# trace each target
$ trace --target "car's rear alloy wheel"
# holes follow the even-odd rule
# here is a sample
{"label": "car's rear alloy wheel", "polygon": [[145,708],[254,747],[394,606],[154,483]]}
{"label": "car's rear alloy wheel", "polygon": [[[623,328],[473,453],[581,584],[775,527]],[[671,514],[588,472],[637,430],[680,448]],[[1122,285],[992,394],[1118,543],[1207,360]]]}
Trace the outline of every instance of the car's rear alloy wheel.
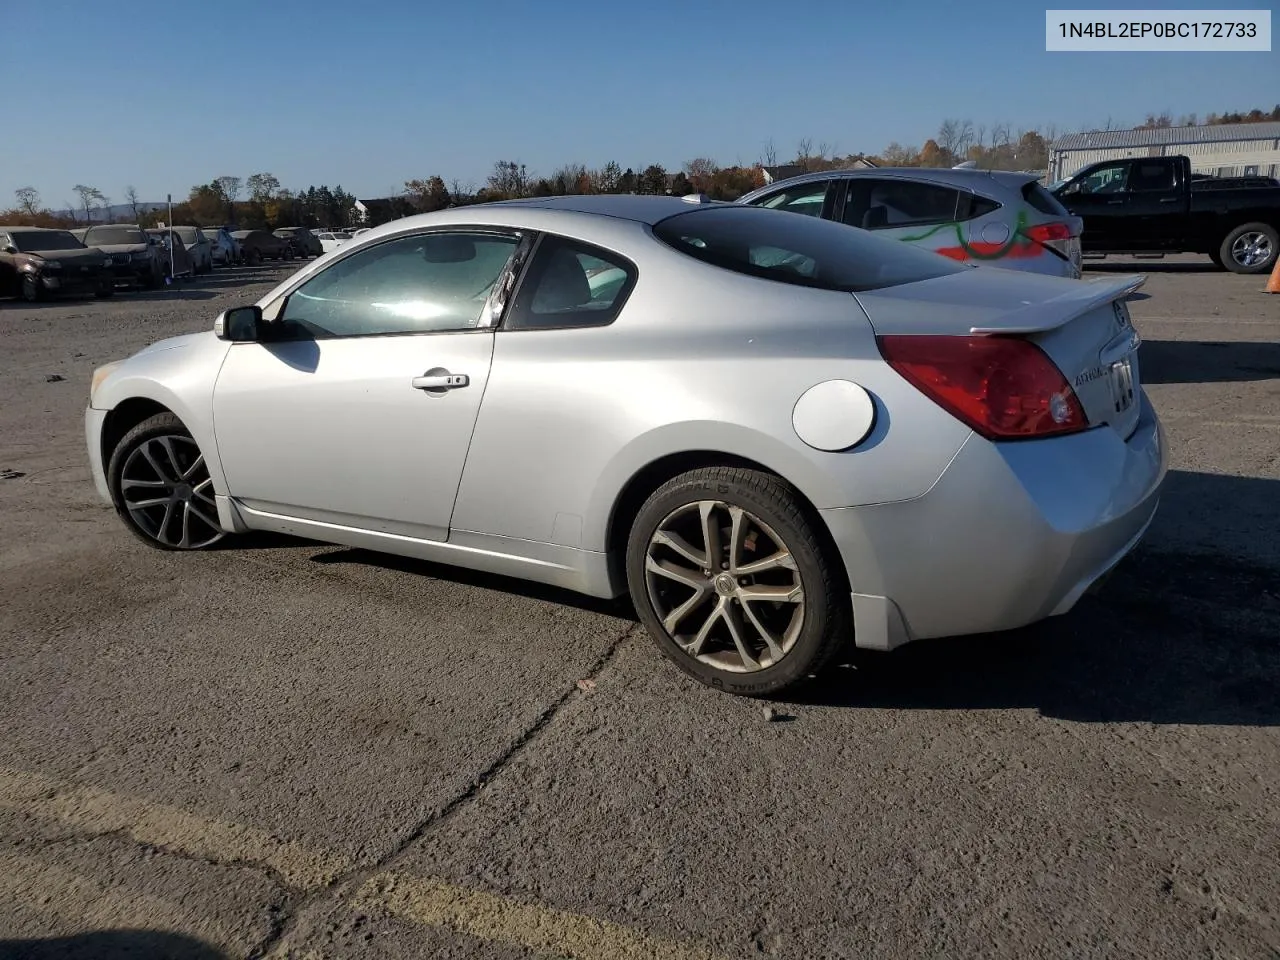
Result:
{"label": "car's rear alloy wheel", "polygon": [[705,468],[680,475],[658,489],[640,510],[629,539],[627,563],[629,588],[638,613],[666,655],[702,683],[740,695],[772,695],[820,671],[848,634],[847,608],[838,577],[794,491],[780,479],[762,472],[733,468]]}
{"label": "car's rear alloy wheel", "polygon": [[130,430],[112,453],[108,469],[108,480],[117,511],[133,533],[152,546],[172,550],[195,550],[212,546],[226,535],[219,525],[212,482],[203,453],[177,416],[165,413],[153,416]]}

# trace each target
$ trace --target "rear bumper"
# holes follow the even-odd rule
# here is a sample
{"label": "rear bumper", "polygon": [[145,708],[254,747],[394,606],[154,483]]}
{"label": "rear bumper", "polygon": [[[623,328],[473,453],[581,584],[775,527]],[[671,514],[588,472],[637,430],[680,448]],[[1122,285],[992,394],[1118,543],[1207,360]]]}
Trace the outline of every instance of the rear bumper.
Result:
{"label": "rear bumper", "polygon": [[1139,425],[1127,442],[1108,427],[1044,441],[992,444],[973,434],[935,485],[920,498],[892,503],[821,511],[841,553],[852,585],[857,646],[886,650],[913,639],[981,633],[1015,628],[1066,612],[1139,543],[1154,517],[1167,469],[1168,455],[1162,428],[1144,392]]}

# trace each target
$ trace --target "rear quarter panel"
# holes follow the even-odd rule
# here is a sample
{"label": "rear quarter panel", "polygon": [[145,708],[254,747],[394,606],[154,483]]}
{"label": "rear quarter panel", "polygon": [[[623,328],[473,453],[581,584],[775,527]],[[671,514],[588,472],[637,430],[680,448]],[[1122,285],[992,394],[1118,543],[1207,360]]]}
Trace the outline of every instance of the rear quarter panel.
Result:
{"label": "rear quarter panel", "polygon": [[[819,508],[909,499],[929,489],[969,433],[905,382],[880,359],[870,325],[853,296],[746,277],[697,262],[649,240],[658,250],[639,258],[641,277],[620,317],[611,326],[557,331],[499,331],[491,371],[450,526],[457,529],[603,551],[613,504],[628,481],[652,462],[675,453],[710,451],[754,460],[792,482]],[[792,408],[808,387],[835,377],[857,381],[872,394],[878,413],[873,431],[859,446],[842,453],[819,452],[800,441],[791,425]]]}

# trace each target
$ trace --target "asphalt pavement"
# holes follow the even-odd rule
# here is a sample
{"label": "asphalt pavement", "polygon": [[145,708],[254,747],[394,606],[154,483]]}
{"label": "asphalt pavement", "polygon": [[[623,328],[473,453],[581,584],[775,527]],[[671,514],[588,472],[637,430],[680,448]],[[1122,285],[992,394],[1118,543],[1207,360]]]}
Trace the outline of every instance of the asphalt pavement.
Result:
{"label": "asphalt pavement", "polygon": [[1280,297],[1262,293],[1266,278],[1231,276],[1186,256],[1168,261],[1088,264],[1088,276],[1139,271],[1150,277],[1131,309],[1143,338],[1141,373],[1168,431],[1174,466],[1157,520],[1143,546],[1071,614],[1013,634],[929,642],[845,661],[802,698],[765,705],[703,689],[664,661],[625,608],[514,581],[287,538],[244,537],[212,552],[179,556],[146,548],[95,497],[84,452],[83,415],[91,369],[165,337],[209,328],[219,310],[255,300],[286,273],[281,267],[224,271],[155,292],[50,304],[0,304],[0,957],[596,958],[1165,957],[1280,957]]}

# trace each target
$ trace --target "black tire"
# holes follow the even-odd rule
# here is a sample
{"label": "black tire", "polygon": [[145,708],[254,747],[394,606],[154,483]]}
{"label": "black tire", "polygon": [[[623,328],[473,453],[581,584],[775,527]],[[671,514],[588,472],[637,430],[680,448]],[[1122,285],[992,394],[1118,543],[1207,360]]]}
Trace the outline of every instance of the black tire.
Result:
{"label": "black tire", "polygon": [[44,292],[35,277],[27,274],[22,277],[21,290],[22,296],[25,301],[31,303],[38,302],[44,298]]}
{"label": "black tire", "polygon": [[108,283],[97,291],[94,293],[95,298],[100,299],[111,298],[115,293],[115,288],[113,283]]}
{"label": "black tire", "polygon": [[1210,251],[1207,255],[1211,261],[1219,270],[1226,270],[1219,251]]}
{"label": "black tire", "polygon": [[[190,432],[176,415],[167,412],[154,415],[133,427],[110,452],[107,467],[108,487],[117,513],[132,534],[153,548],[174,551],[189,551],[209,548],[222,540],[226,532],[200,519],[199,513],[190,522],[191,544],[183,545],[174,526],[175,519],[180,525],[182,516],[171,516],[162,505],[151,509],[153,519],[158,512],[164,518],[154,522],[162,531],[170,534],[168,540],[179,539],[178,543],[168,542],[142,526],[127,506],[124,474],[133,454],[150,441],[169,438],[179,458],[178,469],[190,466],[200,452]],[[141,487],[138,496],[147,498],[175,495],[180,497],[174,505],[180,513],[184,491]],[[186,495],[185,499],[211,520],[217,522],[216,508]],[[202,486],[207,475],[207,464],[191,479]],[[206,487],[207,498],[212,499],[212,483]],[[179,470],[171,470],[172,475],[176,477]],[[181,487],[181,481],[171,486]]]}
{"label": "black tire", "polygon": [[[1233,273],[1251,275],[1270,273],[1274,266],[1280,249],[1280,234],[1275,227],[1259,222],[1244,224],[1230,231],[1220,245],[1218,256],[1225,268]],[[1260,234],[1269,248],[1269,252],[1265,258],[1255,263],[1240,263],[1232,252],[1235,242],[1247,234]]]}
{"label": "black tire", "polygon": [[[628,588],[639,617],[664,654],[688,674],[708,686],[737,695],[757,697],[770,696],[799,685],[818,675],[852,634],[848,593],[835,560],[824,548],[817,532],[821,521],[806,508],[793,488],[780,478],[760,471],[726,467],[696,469],[673,478],[654,492],[642,506],[629,533],[626,558]],[[791,553],[795,569],[777,572],[798,582],[804,596],[801,617],[792,645],[774,662],[743,672],[698,659],[683,648],[664,625],[654,603],[672,607],[679,605],[679,590],[694,591],[656,575],[652,581],[645,565],[651,540],[658,528],[682,510],[705,500],[743,509],[759,523],[758,536]],[[723,571],[711,570],[703,600],[685,619],[722,607],[749,631],[757,660],[769,659],[759,632],[744,617],[746,603],[717,592]],[[704,657],[743,661],[734,651],[724,617],[711,630],[720,649],[704,648]],[[788,605],[769,601],[772,611],[781,614]],[[738,583],[759,587],[766,584],[738,578]],[[758,617],[772,612],[753,605]],[[716,551],[724,550],[723,532]],[[784,633],[772,630],[776,639]]]}

